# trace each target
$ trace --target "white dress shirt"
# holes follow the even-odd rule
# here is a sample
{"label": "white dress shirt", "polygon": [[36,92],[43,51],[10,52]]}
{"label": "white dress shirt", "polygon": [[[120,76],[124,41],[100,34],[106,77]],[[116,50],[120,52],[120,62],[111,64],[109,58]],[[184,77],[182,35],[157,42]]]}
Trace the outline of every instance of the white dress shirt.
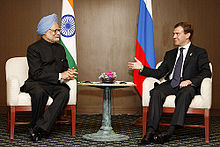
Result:
{"label": "white dress shirt", "polygon": [[181,76],[182,78],[183,68],[184,62],[188,51],[189,49],[190,44],[191,46],[191,42],[190,42],[184,46],[180,47],[178,47],[178,52],[176,58],[175,64],[171,74],[170,74],[169,78],[172,79],[173,77],[174,69],[178,58],[180,54],[180,48],[184,48],[183,51],[183,63],[181,69]]}

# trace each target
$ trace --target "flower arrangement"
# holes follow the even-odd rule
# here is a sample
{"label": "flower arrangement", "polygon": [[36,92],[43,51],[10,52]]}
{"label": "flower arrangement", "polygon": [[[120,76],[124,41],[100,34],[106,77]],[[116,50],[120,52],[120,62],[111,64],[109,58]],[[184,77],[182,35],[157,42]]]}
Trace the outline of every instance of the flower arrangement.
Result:
{"label": "flower arrangement", "polygon": [[101,76],[100,74],[99,79],[101,79],[103,83],[113,83],[113,82],[117,77],[117,76],[116,72],[109,72],[105,73],[101,73]]}

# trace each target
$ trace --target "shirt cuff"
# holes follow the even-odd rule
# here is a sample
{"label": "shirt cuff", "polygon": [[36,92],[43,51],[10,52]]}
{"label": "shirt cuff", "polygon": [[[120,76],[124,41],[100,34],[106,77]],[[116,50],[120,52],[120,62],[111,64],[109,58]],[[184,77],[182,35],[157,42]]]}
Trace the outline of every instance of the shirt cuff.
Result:
{"label": "shirt cuff", "polygon": [[58,80],[61,80],[62,76],[60,72],[59,74],[59,76]]}
{"label": "shirt cuff", "polygon": [[59,79],[57,79],[61,82],[59,83],[64,83],[64,79],[62,79],[62,76],[60,72],[59,74]]}
{"label": "shirt cuff", "polygon": [[142,69],[138,70],[141,72],[143,71],[144,67],[144,65],[142,65]]}

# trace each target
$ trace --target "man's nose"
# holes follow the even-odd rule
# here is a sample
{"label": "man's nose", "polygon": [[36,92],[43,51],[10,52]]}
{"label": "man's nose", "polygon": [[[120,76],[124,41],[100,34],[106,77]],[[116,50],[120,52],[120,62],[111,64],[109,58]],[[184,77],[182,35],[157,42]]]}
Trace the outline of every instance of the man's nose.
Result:
{"label": "man's nose", "polygon": [[57,31],[56,34],[60,35],[60,31]]}

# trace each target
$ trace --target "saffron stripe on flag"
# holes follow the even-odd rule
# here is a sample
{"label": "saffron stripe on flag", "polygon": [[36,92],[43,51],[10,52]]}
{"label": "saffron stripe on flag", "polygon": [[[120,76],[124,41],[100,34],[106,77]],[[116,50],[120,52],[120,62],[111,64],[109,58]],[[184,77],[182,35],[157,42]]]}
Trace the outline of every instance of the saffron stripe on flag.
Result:
{"label": "saffron stripe on flag", "polygon": [[72,0],[68,0],[68,1],[71,6],[74,12],[74,1]]}

